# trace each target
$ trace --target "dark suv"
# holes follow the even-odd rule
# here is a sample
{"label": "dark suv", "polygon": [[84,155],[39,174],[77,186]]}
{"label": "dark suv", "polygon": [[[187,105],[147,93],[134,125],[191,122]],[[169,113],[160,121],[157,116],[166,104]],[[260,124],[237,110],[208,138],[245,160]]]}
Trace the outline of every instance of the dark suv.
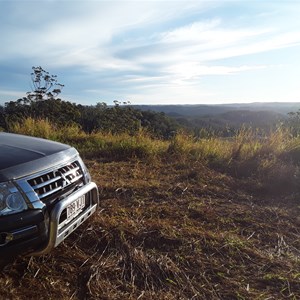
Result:
{"label": "dark suv", "polygon": [[89,172],[75,149],[67,145],[43,139],[0,132],[0,258],[22,253],[43,254],[48,252],[60,243],[72,232],[95,212],[98,204],[98,190],[96,184],[92,182]]}

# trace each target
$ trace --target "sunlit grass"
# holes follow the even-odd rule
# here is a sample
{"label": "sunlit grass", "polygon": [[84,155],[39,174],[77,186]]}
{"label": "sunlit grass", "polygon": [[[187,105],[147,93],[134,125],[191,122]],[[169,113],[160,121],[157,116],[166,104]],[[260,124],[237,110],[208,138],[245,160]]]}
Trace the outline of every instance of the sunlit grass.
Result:
{"label": "sunlit grass", "polygon": [[83,157],[104,160],[117,161],[121,160],[138,159],[150,162],[161,160],[175,161],[192,165],[196,161],[223,172],[239,178],[251,178],[255,180],[260,188],[287,190],[295,188],[300,178],[300,173],[298,165],[300,165],[300,139],[291,135],[288,129],[280,127],[275,131],[263,134],[259,131],[249,128],[242,128],[236,132],[236,136],[229,138],[223,138],[212,135],[206,138],[197,139],[191,135],[180,131],[170,140],[155,139],[144,130],[140,130],[136,135],[131,135],[127,133],[115,134],[108,132],[95,132],[88,134],[82,131],[77,125],[57,126],[47,120],[27,118],[23,122],[11,124],[10,131],[23,134],[45,138],[67,143],[77,148]]}

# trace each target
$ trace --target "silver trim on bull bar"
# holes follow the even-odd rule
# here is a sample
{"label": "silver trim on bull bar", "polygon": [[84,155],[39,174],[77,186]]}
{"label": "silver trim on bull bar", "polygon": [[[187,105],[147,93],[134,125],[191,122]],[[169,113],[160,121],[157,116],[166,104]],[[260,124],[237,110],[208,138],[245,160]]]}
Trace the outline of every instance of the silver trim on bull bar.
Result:
{"label": "silver trim on bull bar", "polygon": [[[94,182],[90,182],[74,193],[65,199],[57,203],[51,212],[50,218],[49,231],[49,237],[47,245],[42,249],[30,255],[40,255],[48,253],[55,247],[58,245],[70,234],[81,224],[86,220],[96,211],[99,199],[98,190],[96,185]],[[59,230],[59,222],[60,216],[64,209],[70,204],[81,196],[91,192],[93,193],[91,199],[97,203],[92,203],[90,207],[86,209],[71,221],[67,226]]]}

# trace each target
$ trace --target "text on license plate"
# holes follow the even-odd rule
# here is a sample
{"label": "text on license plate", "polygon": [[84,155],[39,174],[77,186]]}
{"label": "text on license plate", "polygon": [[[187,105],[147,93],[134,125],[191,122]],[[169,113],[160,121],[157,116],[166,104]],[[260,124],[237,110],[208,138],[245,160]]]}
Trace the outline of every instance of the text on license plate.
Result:
{"label": "text on license plate", "polygon": [[67,220],[71,220],[76,215],[85,207],[85,197],[84,195],[80,197],[67,206]]}

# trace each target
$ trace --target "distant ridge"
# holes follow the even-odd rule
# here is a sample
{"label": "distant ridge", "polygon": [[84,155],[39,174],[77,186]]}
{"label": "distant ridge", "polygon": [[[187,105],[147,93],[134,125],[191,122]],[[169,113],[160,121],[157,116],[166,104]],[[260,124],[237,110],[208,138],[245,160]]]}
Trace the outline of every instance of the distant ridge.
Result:
{"label": "distant ridge", "polygon": [[177,117],[182,116],[191,116],[189,117],[201,116],[216,115],[225,113],[229,111],[249,110],[252,111],[268,111],[285,115],[290,112],[294,112],[300,110],[300,102],[274,102],[270,103],[266,102],[256,102],[254,103],[249,103],[215,104],[204,104],[170,105],[132,105],[136,108],[142,110],[150,110],[158,112],[163,112],[168,115]]}

